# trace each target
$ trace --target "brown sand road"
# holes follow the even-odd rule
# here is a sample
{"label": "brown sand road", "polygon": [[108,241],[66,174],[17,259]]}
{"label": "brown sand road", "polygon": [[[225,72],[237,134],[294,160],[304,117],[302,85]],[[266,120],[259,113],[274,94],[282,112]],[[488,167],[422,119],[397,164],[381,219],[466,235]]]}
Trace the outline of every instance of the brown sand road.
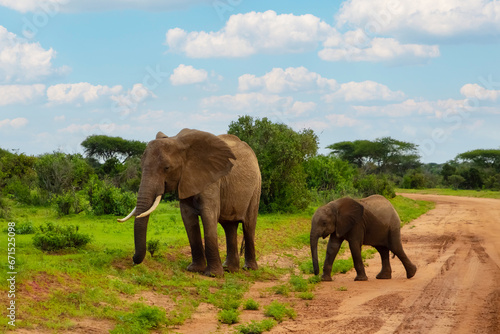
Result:
{"label": "brown sand road", "polygon": [[[410,198],[437,202],[435,208],[402,229],[404,247],[409,257],[419,267],[416,276],[410,280],[406,279],[404,268],[397,258],[391,259],[394,277],[390,280],[376,280],[375,276],[380,269],[380,259],[378,255],[368,261],[367,275],[370,279],[366,282],[353,282],[354,272],[335,276],[334,282],[321,282],[315,293],[316,298],[306,303],[296,302],[297,316],[295,320],[288,320],[273,328],[272,333],[437,333],[441,334],[448,333],[500,333],[500,200],[430,195],[402,194]],[[348,291],[339,291],[338,287],[345,287]]]}

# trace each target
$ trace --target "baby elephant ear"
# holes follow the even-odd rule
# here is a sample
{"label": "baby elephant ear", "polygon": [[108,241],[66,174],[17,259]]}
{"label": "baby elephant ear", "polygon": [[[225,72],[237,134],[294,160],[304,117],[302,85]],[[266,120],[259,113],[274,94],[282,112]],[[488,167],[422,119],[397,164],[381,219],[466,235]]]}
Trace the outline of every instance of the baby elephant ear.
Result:
{"label": "baby elephant ear", "polygon": [[185,158],[178,189],[180,199],[184,199],[200,193],[209,185],[215,182],[229,173],[233,165],[230,159],[236,159],[230,147],[220,138],[212,134],[203,131],[184,129],[176,136],[179,141],[183,143],[183,147],[185,147]]}
{"label": "baby elephant ear", "polygon": [[364,213],[364,207],[358,202],[350,198],[343,198],[336,201],[337,206],[337,210],[336,233],[337,237],[344,237],[355,225],[357,223],[361,221]]}
{"label": "baby elephant ear", "polygon": [[164,133],[160,131],[160,132],[157,133],[156,138],[157,139],[169,138],[168,137],[168,136],[164,134]]}

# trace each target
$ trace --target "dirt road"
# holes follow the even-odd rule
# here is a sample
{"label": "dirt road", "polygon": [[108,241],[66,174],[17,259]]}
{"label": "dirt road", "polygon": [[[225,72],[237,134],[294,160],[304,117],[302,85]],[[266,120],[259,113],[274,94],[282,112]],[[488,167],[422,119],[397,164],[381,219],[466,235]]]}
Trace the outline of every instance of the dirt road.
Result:
{"label": "dirt road", "polygon": [[[402,233],[407,254],[418,267],[417,275],[410,280],[406,279],[404,269],[398,259],[391,259],[394,277],[390,280],[376,280],[375,276],[381,268],[378,254],[368,261],[367,275],[370,279],[366,282],[353,282],[354,272],[336,276],[334,282],[322,282],[315,292],[315,299],[306,303],[297,303],[296,308],[298,315],[294,321],[286,321],[274,328],[270,333],[440,333],[500,333],[500,200],[441,196],[404,194],[409,198],[436,201],[436,208],[403,228]],[[338,287],[345,287],[348,291],[338,291]]]}

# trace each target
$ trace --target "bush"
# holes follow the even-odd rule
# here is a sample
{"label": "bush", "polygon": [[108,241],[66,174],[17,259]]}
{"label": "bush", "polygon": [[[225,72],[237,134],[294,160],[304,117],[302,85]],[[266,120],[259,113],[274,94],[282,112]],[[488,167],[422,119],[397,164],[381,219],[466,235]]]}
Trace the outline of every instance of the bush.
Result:
{"label": "bush", "polygon": [[266,316],[274,318],[276,321],[281,322],[286,318],[295,319],[296,315],[296,312],[291,308],[284,304],[280,303],[276,301],[272,301],[269,305],[265,307],[265,314]]}
{"label": "bush", "polygon": [[48,223],[40,227],[41,233],[37,233],[33,238],[33,243],[35,247],[43,251],[56,251],[69,248],[82,248],[91,241],[91,237],[86,234],[78,233],[79,227],[71,225],[67,226],[59,226],[52,223]]}
{"label": "bush", "polygon": [[153,254],[159,250],[160,242],[158,239],[147,240],[147,249],[150,253],[152,257],[155,255]]}
{"label": "bush", "polygon": [[20,235],[29,234],[33,234],[36,232],[36,228],[34,226],[32,222],[24,222],[26,223],[22,223],[16,224],[15,229],[16,234],[22,234]]}
{"label": "bush", "polygon": [[252,299],[249,299],[244,302],[244,306],[243,306],[245,310],[258,310],[259,308],[259,303]]}
{"label": "bush", "polygon": [[165,310],[155,306],[147,306],[137,303],[133,305],[135,309],[133,313],[128,314],[118,317],[123,322],[117,325],[110,333],[115,334],[143,334],[150,333],[151,329],[159,328],[163,323],[164,325],[167,321]]}
{"label": "bush", "polygon": [[230,325],[239,322],[239,311],[235,309],[227,309],[225,310],[221,310],[218,315],[219,322]]}
{"label": "bush", "polygon": [[276,325],[276,321],[272,319],[265,319],[259,322],[255,321],[253,321],[246,325],[241,325],[237,327],[238,333],[245,334],[260,334],[264,332],[269,331]]}
{"label": "bush", "polygon": [[392,198],[396,196],[395,195],[394,184],[388,180],[387,176],[382,174],[371,174],[367,175],[360,175],[355,181],[354,185],[358,192],[361,197],[367,197],[371,195],[379,194],[388,198]]}
{"label": "bush", "polygon": [[99,180],[94,174],[89,183],[87,189],[87,195],[91,210],[96,215],[111,214],[120,216],[127,215],[136,203],[136,195],[126,191],[116,188],[108,182]]}

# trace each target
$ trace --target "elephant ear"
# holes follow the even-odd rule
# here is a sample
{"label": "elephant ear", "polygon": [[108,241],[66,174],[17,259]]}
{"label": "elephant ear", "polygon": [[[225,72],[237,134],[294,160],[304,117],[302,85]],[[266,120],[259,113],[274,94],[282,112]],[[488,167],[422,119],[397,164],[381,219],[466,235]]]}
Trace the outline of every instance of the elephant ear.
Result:
{"label": "elephant ear", "polygon": [[337,209],[336,232],[337,237],[343,237],[362,219],[364,212],[364,207],[358,202],[350,198],[343,198],[336,201]]}
{"label": "elephant ear", "polygon": [[229,160],[236,158],[229,146],[220,138],[212,134],[197,130],[183,129],[176,137],[183,145],[186,154],[183,168],[178,187],[179,198],[184,199],[200,193],[208,186],[229,173],[234,164]]}

